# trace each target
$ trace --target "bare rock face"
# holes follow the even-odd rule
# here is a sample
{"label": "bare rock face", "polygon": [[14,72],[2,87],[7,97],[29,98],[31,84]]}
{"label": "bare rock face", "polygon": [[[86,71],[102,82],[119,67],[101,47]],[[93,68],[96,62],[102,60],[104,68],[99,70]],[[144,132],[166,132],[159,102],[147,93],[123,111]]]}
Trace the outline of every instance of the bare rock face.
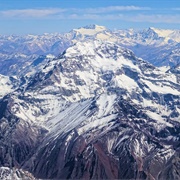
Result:
{"label": "bare rock face", "polygon": [[138,58],[129,50],[123,48],[113,43],[107,43],[99,41],[89,41],[78,43],[68,49],[59,57],[50,61],[38,72],[24,81],[21,87],[0,99],[0,167],[7,167],[30,172],[34,177],[42,179],[179,179],[179,155],[180,109],[179,104],[180,88],[176,74],[176,72],[163,72],[152,65]]}
{"label": "bare rock face", "polygon": [[33,150],[38,146],[47,130],[44,129],[32,123],[30,125],[30,123],[19,118],[11,113],[13,100],[8,96],[1,100],[0,105],[1,110],[0,132],[0,145],[1,149],[0,150],[0,166],[6,166],[10,167],[13,166],[20,167],[23,162],[27,160],[30,155],[34,152]]}

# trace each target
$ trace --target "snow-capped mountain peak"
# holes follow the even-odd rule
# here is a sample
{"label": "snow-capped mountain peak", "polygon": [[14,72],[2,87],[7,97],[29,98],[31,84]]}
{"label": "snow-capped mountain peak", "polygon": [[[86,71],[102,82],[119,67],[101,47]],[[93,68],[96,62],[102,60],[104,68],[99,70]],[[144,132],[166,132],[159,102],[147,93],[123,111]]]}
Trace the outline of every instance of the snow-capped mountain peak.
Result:
{"label": "snow-capped mountain peak", "polygon": [[73,30],[81,33],[84,34],[89,34],[91,32],[97,33],[100,32],[105,31],[108,29],[106,27],[93,24],[91,25],[89,25],[76,29]]}
{"label": "snow-capped mountain peak", "polygon": [[167,41],[171,40],[175,41],[179,43],[180,41],[180,37],[179,39],[180,35],[179,37],[180,33],[180,32],[179,30],[165,29],[160,29],[152,27],[151,28],[154,32],[158,34],[159,37],[163,37],[165,42],[169,42]]}
{"label": "snow-capped mountain peak", "polygon": [[103,31],[108,29],[104,26],[96,25],[97,24],[92,24],[90,25],[85,26],[82,28],[87,29],[93,29],[97,31]]}
{"label": "snow-capped mountain peak", "polygon": [[90,26],[86,26],[78,29],[74,29],[70,32],[73,33],[73,42],[77,42],[78,40],[82,40],[90,38],[92,39],[93,38],[102,39],[100,40],[104,39],[108,39],[112,36],[111,32],[107,28],[103,26],[93,25],[88,25]]}
{"label": "snow-capped mountain peak", "polygon": [[[101,40],[89,40],[87,41],[79,42],[66,50],[59,59],[54,59],[48,62],[45,67],[33,77],[27,85],[25,95],[31,95],[32,97],[40,98],[39,93],[46,96],[49,100],[54,99],[59,106],[59,110],[46,105],[41,105],[41,108],[45,108],[49,112],[46,116],[47,119],[51,117],[51,114],[57,114],[65,100],[68,102],[77,102],[83,99],[93,98],[94,95],[99,95],[104,92],[105,93],[111,89],[118,89],[124,93],[124,98],[131,97],[132,103],[139,104],[144,108],[148,108],[147,115],[154,119],[156,115],[153,115],[154,107],[158,107],[158,109],[162,109],[162,112],[159,112],[158,119],[160,119],[162,123],[166,124],[166,119],[170,114],[171,110],[169,109],[164,113],[164,107],[161,103],[160,99],[165,96],[167,92],[171,93],[175,97],[179,95],[179,87],[176,76],[173,74],[167,74],[164,72],[142,60],[137,58],[132,52],[113,43],[100,41]],[[152,92],[157,94],[157,102],[150,100]],[[60,94],[60,101],[52,94]],[[138,98],[134,97],[133,95],[135,91],[139,93]],[[44,114],[39,113],[39,119],[44,118]],[[39,92],[36,97],[35,92]],[[145,95],[140,95],[143,91]],[[50,93],[50,98],[46,95]],[[21,113],[17,116],[21,117]]]}
{"label": "snow-capped mountain peak", "polygon": [[152,27],[150,28],[157,33],[160,37],[168,37],[173,31],[174,30],[166,29],[160,29]]}
{"label": "snow-capped mountain peak", "polygon": [[[0,159],[3,159],[1,166],[16,166],[22,170],[15,171],[18,173],[27,170],[32,173],[35,177],[42,179],[146,179],[166,179],[168,173],[169,179],[179,179],[178,169],[178,162],[180,107],[179,109],[180,86],[176,74],[179,70],[178,67],[168,72],[164,72],[145,61],[135,56],[133,52],[115,43],[92,39],[85,39],[67,48],[58,58],[49,59],[47,63],[32,76],[17,90],[0,100],[0,111],[1,145],[4,149],[0,154]],[[4,167],[1,172],[8,176],[9,169]],[[36,66],[41,59],[34,62]]]}
{"label": "snow-capped mountain peak", "polygon": [[[98,55],[102,57],[104,57],[108,55],[116,55],[124,52],[127,51],[125,48],[118,46],[115,44],[111,42],[108,42],[104,43],[104,41],[96,39],[97,40],[87,40],[80,42],[74,43],[76,44],[66,50],[65,56],[69,56],[73,57],[74,56],[73,53],[74,52],[76,56],[86,56],[91,55],[93,56]],[[131,52],[129,49],[129,53]]]}

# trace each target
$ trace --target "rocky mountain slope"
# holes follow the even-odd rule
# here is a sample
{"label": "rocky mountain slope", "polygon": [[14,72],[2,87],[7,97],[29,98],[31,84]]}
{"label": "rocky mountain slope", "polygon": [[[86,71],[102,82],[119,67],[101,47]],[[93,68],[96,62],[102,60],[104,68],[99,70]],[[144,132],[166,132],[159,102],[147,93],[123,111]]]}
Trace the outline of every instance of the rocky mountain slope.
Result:
{"label": "rocky mountain slope", "polygon": [[5,166],[14,167],[28,171],[33,174],[36,178],[53,179],[138,179],[179,179],[179,161],[180,149],[179,145],[180,129],[180,91],[178,67],[165,72],[137,57],[131,51],[111,42],[96,40],[86,40],[77,43],[69,48],[57,58],[49,60],[45,66],[32,76],[27,79],[19,88],[3,97],[0,102],[0,107],[1,111],[0,118],[0,166]]}
{"label": "rocky mountain slope", "polygon": [[35,178],[28,172],[18,169],[12,169],[5,167],[0,167],[0,179],[3,180],[13,180],[11,179],[16,180],[23,180],[21,179],[30,180],[35,180]]}
{"label": "rocky mountain slope", "polygon": [[0,35],[0,73],[4,75],[19,75],[20,70],[16,72],[17,66],[21,69],[32,64],[34,60],[40,58],[37,56],[45,56],[49,54],[57,56],[60,54],[68,47],[79,41],[91,39],[95,40],[96,39],[106,41],[113,42],[122,46],[130,49],[134,51],[137,56],[142,58],[148,61],[156,66],[176,66],[179,62],[179,45],[180,41],[179,36],[180,30],[167,30],[151,28],[143,30],[110,30],[102,26],[95,25],[91,25],[75,29],[67,33],[62,34],[58,33],[50,34],[46,33],[42,35],[37,35],[15,36],[16,35],[6,36]]}

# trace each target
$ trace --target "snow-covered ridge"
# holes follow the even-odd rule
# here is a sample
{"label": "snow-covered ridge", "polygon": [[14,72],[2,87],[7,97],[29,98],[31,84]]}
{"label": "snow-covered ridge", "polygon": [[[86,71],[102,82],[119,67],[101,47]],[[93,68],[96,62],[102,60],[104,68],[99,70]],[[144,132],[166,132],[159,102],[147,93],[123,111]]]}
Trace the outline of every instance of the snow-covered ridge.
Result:
{"label": "snow-covered ridge", "polygon": [[172,32],[173,34],[174,30],[166,29],[160,29],[152,27],[150,28],[153,29],[159,36],[164,37],[168,37]]}
{"label": "snow-covered ridge", "polygon": [[170,40],[171,39],[179,43],[180,41],[180,35],[179,37],[180,33],[180,30],[176,30],[166,29],[162,29],[152,28],[154,31],[155,32],[160,36],[158,37],[164,37],[166,41]]}

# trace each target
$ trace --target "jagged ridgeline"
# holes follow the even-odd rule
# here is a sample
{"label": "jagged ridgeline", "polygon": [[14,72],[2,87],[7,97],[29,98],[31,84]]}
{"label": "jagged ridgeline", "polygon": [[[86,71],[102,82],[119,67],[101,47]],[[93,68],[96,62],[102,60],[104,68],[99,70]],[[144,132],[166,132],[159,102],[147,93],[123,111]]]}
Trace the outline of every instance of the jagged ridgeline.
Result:
{"label": "jagged ridgeline", "polygon": [[66,49],[61,55],[56,58],[50,58],[46,59],[46,63],[42,64],[42,59],[36,61],[39,65],[36,72],[30,74],[27,72],[19,79],[9,79],[4,76],[6,87],[9,91],[2,95],[0,102],[0,163],[2,175],[11,170],[12,175],[22,178],[23,177],[46,179],[180,179],[179,168],[179,163],[180,102],[179,66],[173,67],[169,71],[165,72],[140,58],[137,58],[132,51],[120,46],[116,43],[99,40],[85,40],[78,42]]}
{"label": "jagged ridgeline", "polygon": [[131,29],[125,30],[110,30],[105,27],[96,25],[92,25],[84,27],[78,29],[74,29],[67,33],[62,34],[58,33],[53,33],[49,34],[47,33],[40,35],[27,35],[23,36],[11,35],[7,36],[3,35],[0,35],[0,41],[3,43],[0,43],[0,74],[11,76],[10,75],[22,76],[28,72],[32,74],[35,70],[39,69],[39,63],[42,62],[47,63],[48,59],[57,56],[70,46],[77,42],[86,40],[90,39],[93,40],[97,39],[105,41],[113,42],[123,47],[128,48],[135,52],[136,56],[140,57],[159,67],[164,66],[168,66],[173,67],[179,63],[180,47],[180,30],[170,30],[151,28],[146,29],[142,30],[135,30]]}

